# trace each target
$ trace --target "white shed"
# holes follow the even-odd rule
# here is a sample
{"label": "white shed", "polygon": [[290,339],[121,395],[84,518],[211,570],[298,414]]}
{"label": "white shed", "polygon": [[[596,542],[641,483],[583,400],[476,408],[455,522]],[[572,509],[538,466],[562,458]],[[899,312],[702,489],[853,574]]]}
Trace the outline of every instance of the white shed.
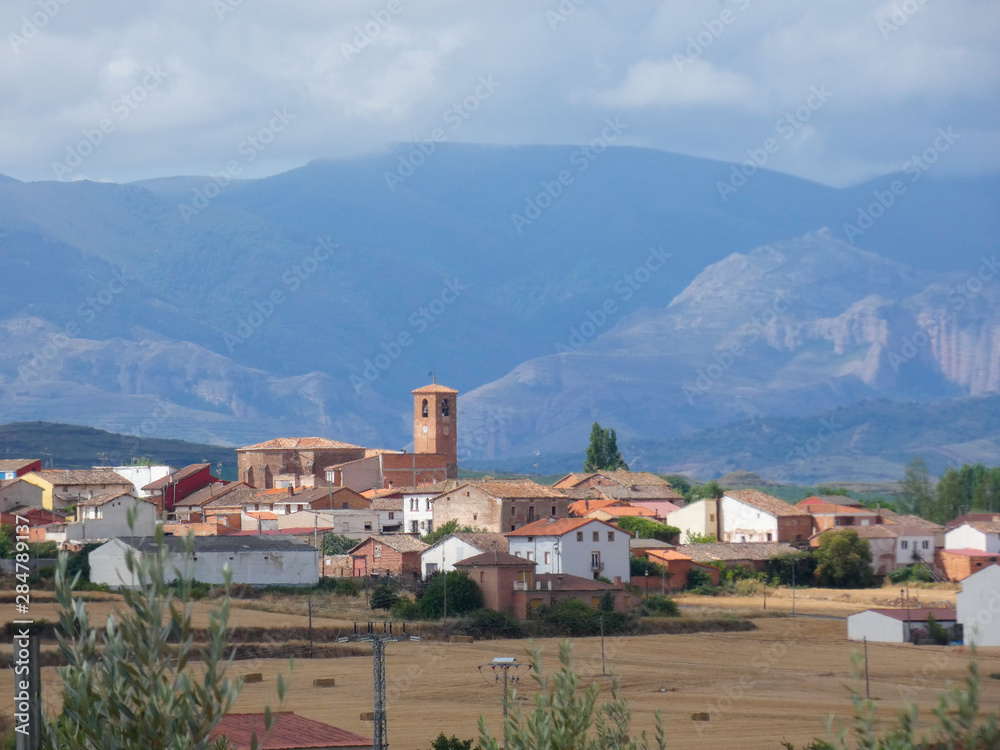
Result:
{"label": "white shed", "polygon": [[421,574],[426,578],[438,572],[448,572],[454,570],[455,563],[480,554],[493,551],[508,552],[509,546],[508,541],[502,534],[489,532],[458,532],[447,535],[421,553]]}
{"label": "white shed", "polygon": [[969,522],[961,525],[945,533],[945,549],[970,549],[981,550],[988,553],[1000,553],[1000,522]]}
{"label": "white shed", "polygon": [[[319,553],[315,548],[294,538],[267,535],[263,536],[207,536],[194,538],[193,557],[191,563],[194,580],[212,584],[224,584],[223,567],[228,564],[232,572],[231,582],[252,585],[270,585],[309,586],[318,583]],[[143,555],[157,550],[155,538],[122,537],[108,542],[89,554],[92,582],[112,586],[131,586],[136,584],[124,563],[129,547]],[[168,535],[163,541],[170,552],[169,560],[175,570],[180,570],[184,564],[185,538]]]}
{"label": "white shed", "polygon": [[962,582],[962,590],[956,594],[956,605],[958,620],[963,626],[965,644],[980,646],[1000,646],[1000,565],[990,565],[965,578]]}
{"label": "white shed", "polygon": [[847,616],[848,639],[856,641],[868,640],[873,642],[896,643],[911,643],[910,633],[918,628],[927,630],[928,615],[933,615],[939,624],[947,628],[956,625],[956,609],[947,609],[911,608],[913,609],[870,609]]}

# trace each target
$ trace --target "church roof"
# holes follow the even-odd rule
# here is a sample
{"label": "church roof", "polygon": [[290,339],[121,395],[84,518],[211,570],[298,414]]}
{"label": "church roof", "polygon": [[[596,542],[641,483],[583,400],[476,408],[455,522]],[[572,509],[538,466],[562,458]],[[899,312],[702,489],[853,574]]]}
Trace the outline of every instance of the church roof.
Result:
{"label": "church roof", "polygon": [[458,394],[458,391],[435,383],[416,389],[411,393],[416,394]]}

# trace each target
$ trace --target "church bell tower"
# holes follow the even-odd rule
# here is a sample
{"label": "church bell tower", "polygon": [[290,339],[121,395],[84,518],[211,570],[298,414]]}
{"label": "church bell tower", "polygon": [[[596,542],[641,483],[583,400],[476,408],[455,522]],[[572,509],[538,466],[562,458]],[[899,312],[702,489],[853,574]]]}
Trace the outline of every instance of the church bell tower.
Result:
{"label": "church bell tower", "polygon": [[435,379],[433,383],[413,391],[414,399],[414,454],[441,454],[447,458],[447,478],[457,478],[457,390],[437,384]]}

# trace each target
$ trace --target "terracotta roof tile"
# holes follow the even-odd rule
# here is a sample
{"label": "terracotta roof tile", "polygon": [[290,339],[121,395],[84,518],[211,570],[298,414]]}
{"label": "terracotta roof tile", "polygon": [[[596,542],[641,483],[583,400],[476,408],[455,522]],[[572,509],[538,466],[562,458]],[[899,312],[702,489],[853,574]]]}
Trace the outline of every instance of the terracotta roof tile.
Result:
{"label": "terracotta roof tile", "polygon": [[768,513],[772,515],[785,517],[792,516],[803,516],[807,517],[811,516],[806,510],[792,505],[778,498],[758,490],[746,489],[742,490],[727,490],[724,495]]}
{"label": "terracotta roof tile", "polygon": [[86,470],[80,469],[74,470],[45,469],[32,473],[54,485],[120,485],[132,487],[132,483],[124,477],[109,469]]}
{"label": "terracotta roof tile", "polygon": [[77,506],[98,507],[120,497],[128,496],[134,499],[152,503],[152,500],[148,498],[135,498],[130,491],[126,490],[121,490],[94,494],[90,499],[78,501]]}
{"label": "terracotta roof tile", "polygon": [[692,560],[699,562],[753,560],[767,560],[782,554],[798,553],[796,548],[786,543],[766,542],[724,543],[713,543],[678,545],[677,552],[690,556]]}
{"label": "terracotta roof tile", "polygon": [[1000,533],[1000,522],[990,521],[974,521],[968,523],[968,525],[980,532],[987,533]]}
{"label": "terracotta roof tile", "polygon": [[454,564],[457,567],[470,567],[474,566],[487,567],[491,566],[514,567],[533,567],[537,565],[536,561],[531,561],[512,555],[505,551],[491,550],[479,554],[459,561]]}
{"label": "terracotta roof tile", "polygon": [[629,532],[621,530],[601,520],[592,518],[574,518],[552,519],[546,518],[533,522],[511,532],[506,533],[505,537],[520,536],[559,536],[576,530],[590,523],[598,523],[630,536]]}
{"label": "terracotta roof tile", "polygon": [[210,467],[211,463],[199,463],[186,466],[171,475],[165,476],[146,485],[141,489],[148,490],[157,490],[188,477]]}
{"label": "terracotta roof tile", "polygon": [[237,449],[237,451],[266,450],[288,450],[292,449],[303,450],[330,449],[362,449],[362,446],[318,437],[306,437],[304,438],[275,438],[271,440]]}
{"label": "terracotta roof tile", "polygon": [[476,487],[494,497],[505,499],[532,498],[567,498],[561,492],[550,487],[538,484],[529,480],[496,480],[492,481],[471,481],[466,483]]}
{"label": "terracotta roof tile", "polygon": [[249,750],[252,738],[255,733],[260,741],[260,750],[304,750],[309,748],[372,747],[373,739],[289,712],[278,712],[273,715],[273,722],[270,730],[265,730],[264,713],[229,714],[223,717],[209,737],[213,741],[224,735],[235,750]]}
{"label": "terracotta roof tile", "polygon": [[414,394],[458,394],[457,390],[440,385],[435,383],[416,389],[411,392]]}
{"label": "terracotta roof tile", "polygon": [[401,553],[410,552],[422,552],[430,546],[415,537],[404,534],[397,534],[393,535],[373,535],[362,541],[348,552],[348,554],[352,553],[370,540],[374,540],[375,542],[389,547]]}

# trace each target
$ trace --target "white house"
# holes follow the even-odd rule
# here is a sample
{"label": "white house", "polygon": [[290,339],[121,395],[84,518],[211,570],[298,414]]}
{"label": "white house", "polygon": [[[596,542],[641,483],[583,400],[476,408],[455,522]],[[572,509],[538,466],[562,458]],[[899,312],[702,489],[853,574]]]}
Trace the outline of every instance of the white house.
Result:
{"label": "white house", "polygon": [[93,467],[94,470],[112,470],[132,483],[133,487],[132,493],[138,498],[149,497],[157,493],[142,489],[147,485],[175,473],[177,470],[167,465],[128,465],[115,467],[97,466]]}
{"label": "white house", "polygon": [[676,528],[680,529],[680,543],[687,541],[689,534],[702,536],[711,535],[718,537],[719,533],[718,522],[718,501],[713,498],[696,501],[666,515],[665,523]]}
{"label": "white house", "polygon": [[[122,491],[116,491],[96,494],[92,497],[77,503],[77,521],[66,525],[65,540],[72,542],[91,540],[104,540],[127,536],[144,536],[154,534],[156,526],[156,506],[148,500],[138,498],[130,492]],[[130,512],[134,517],[134,523],[130,527],[129,520]]]}
{"label": "white house", "polygon": [[956,610],[948,609],[913,608],[909,609],[871,609],[847,616],[848,639],[856,641],[868,640],[873,642],[892,643],[912,643],[910,634],[917,629],[927,630],[928,615],[933,615],[939,624],[948,629],[957,623]]}
{"label": "white house", "polygon": [[403,505],[403,531],[407,533],[413,533],[425,535],[433,531],[433,499],[445,492],[451,491],[462,483],[457,480],[451,479],[424,486],[401,488]]}
{"label": "white house", "polygon": [[717,541],[724,542],[787,542],[808,540],[812,532],[812,516],[805,510],[758,490],[727,490],[719,502],[721,536]]}
{"label": "white house", "polygon": [[565,574],[594,579],[601,575],[610,580],[617,578],[627,583],[630,579],[630,545],[631,534],[603,521],[586,518],[545,518],[505,534],[509,543],[509,553],[537,563],[536,574]]}
{"label": "white house", "polygon": [[508,552],[508,540],[500,533],[471,533],[457,532],[447,535],[421,553],[421,574],[426,578],[437,572],[454,570],[455,563],[480,554],[493,551]]}
{"label": "white house", "polygon": [[965,578],[962,582],[962,590],[956,594],[956,607],[958,620],[963,626],[965,643],[980,646],[1000,646],[1000,565],[990,565]]}
{"label": "white house", "polygon": [[279,529],[294,528],[316,528],[323,532],[330,532],[360,540],[372,535],[378,531],[378,514],[372,510],[338,509],[334,510],[306,510],[277,516],[277,525]]}
{"label": "white house", "polygon": [[890,524],[841,527],[828,529],[813,537],[811,541],[812,546],[818,546],[820,537],[826,535],[854,531],[859,537],[868,540],[872,555],[872,568],[875,575],[884,575],[899,568],[908,566],[920,561],[931,564],[934,560],[936,531],[934,527],[926,526],[909,526]]}
{"label": "white house", "polygon": [[399,533],[403,531],[403,502],[401,498],[387,497],[375,498],[371,501],[371,510],[377,513],[379,521],[379,534]]}
{"label": "white house", "polygon": [[[318,583],[319,554],[316,548],[290,537],[274,535],[257,536],[213,536],[195,537],[193,541],[193,558],[189,563],[194,580],[212,584],[224,584],[224,566],[229,565],[232,572],[232,582],[253,585],[272,585],[309,586]],[[123,537],[108,542],[89,553],[92,582],[114,587],[135,585],[135,580],[126,565],[126,554],[130,548],[142,555],[157,552],[155,538]],[[176,571],[184,568],[185,538],[166,535],[164,543],[169,551],[169,562]]]}
{"label": "white house", "polygon": [[970,549],[981,550],[988,553],[1000,553],[1000,522],[967,522],[945,533],[945,549]]}

